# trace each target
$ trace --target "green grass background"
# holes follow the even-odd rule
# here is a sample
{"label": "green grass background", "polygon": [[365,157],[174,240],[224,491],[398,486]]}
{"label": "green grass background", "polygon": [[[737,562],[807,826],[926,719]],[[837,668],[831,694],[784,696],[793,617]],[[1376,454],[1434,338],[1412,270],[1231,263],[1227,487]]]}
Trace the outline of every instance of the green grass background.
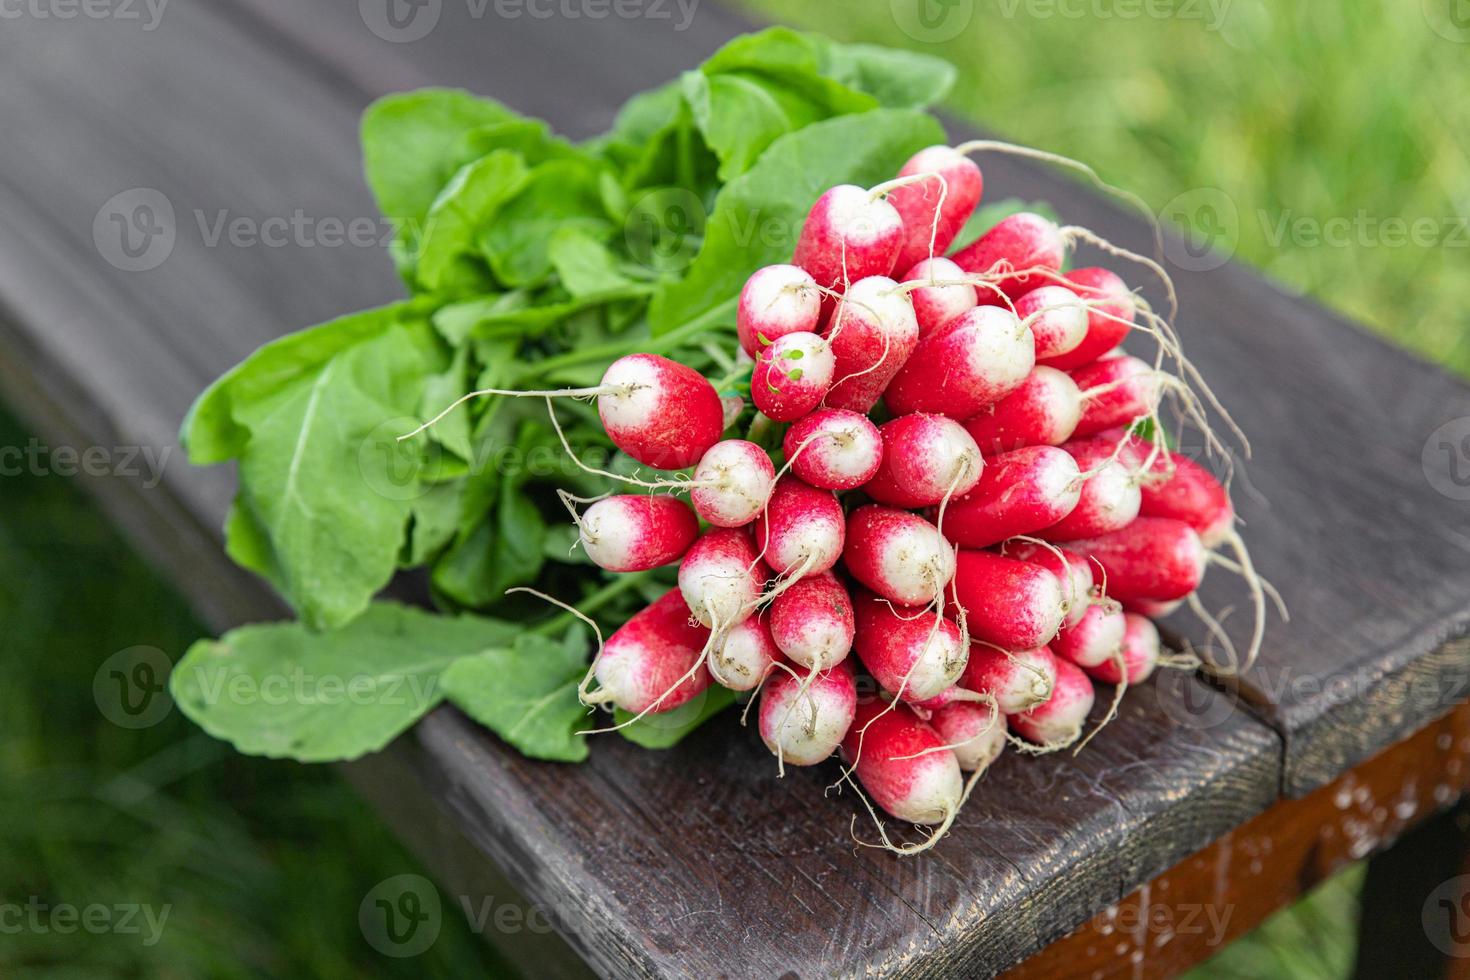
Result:
{"label": "green grass background", "polygon": [[[1270,3],[1242,0],[1174,6],[1175,16],[1123,16],[1129,0],[954,0],[930,12],[967,17],[962,30],[938,44],[904,34],[892,11],[910,1],[748,0],[758,15],[820,29],[839,38],[909,46],[948,57],[962,72],[950,108],[1012,139],[1083,159],[1163,212],[1182,194],[1218,188],[1236,210],[1219,242],[1275,278],[1462,372],[1470,372],[1470,287],[1464,219],[1470,195],[1470,45],[1447,40],[1431,28],[1433,2]],[[105,721],[90,696],[96,666],[115,650],[146,643],[176,657],[203,631],[173,592],[136,558],[74,484],[56,477],[0,477],[0,622],[6,627],[5,682],[0,688],[0,901],[170,903],[164,942],[145,948],[136,936],[39,933],[0,936],[0,977],[462,976],[506,973],[502,962],[452,913],[430,952],[409,961],[382,957],[367,945],[357,927],[357,907],[369,888],[389,876],[421,870],[331,770],[243,758],[189,726],[177,713],[153,728],[129,732]],[[1359,870],[1343,874],[1197,971],[1199,978],[1345,977],[1351,965]],[[1384,223],[1395,219],[1434,230],[1419,243],[1396,241]],[[29,433],[0,415],[0,445],[25,445]],[[1345,239],[1324,244],[1309,234],[1345,223]]]}

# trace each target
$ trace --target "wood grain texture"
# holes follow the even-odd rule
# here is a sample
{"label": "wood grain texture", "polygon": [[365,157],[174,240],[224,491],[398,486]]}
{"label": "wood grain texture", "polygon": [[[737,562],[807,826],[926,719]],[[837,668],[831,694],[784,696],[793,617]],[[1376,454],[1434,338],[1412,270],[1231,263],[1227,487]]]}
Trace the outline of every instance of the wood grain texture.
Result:
{"label": "wood grain texture", "polygon": [[[368,32],[353,8],[275,0],[171,7],[155,32],[98,21],[14,21],[0,38],[0,214],[0,332],[7,394],[56,440],[174,449],[159,487],[103,479],[97,492],[221,627],[277,610],[261,585],[223,564],[215,534],[231,492],[232,472],[188,468],[175,444],[176,427],[195,392],[261,342],[313,322],[398,295],[384,249],[211,244],[209,228],[221,217],[375,218],[359,169],[355,117],[377,94],[421,84],[466,84],[582,137],[604,127],[623,98],[689,67],[744,25],[704,4],[687,32],[653,20],[474,19],[465,5],[445,2],[439,27],[418,43],[388,45]],[[851,800],[821,798],[831,767],[773,780],[764,752],[730,722],[667,754],[645,753],[610,737],[582,769],[527,763],[448,708],[428,718],[405,750],[471,839],[505,866],[527,897],[556,912],[569,939],[601,971],[640,974],[762,972],[990,973],[1023,958],[1152,875],[1267,806],[1283,779],[1278,737],[1199,681],[1177,675],[1130,695],[1125,715],[1082,756],[1002,762],[952,835],[930,859],[902,862],[851,844]],[[1448,531],[1455,508],[1409,466],[1436,420],[1469,413],[1463,388],[1230,265],[1181,280],[1188,344],[1258,443],[1241,502],[1260,563],[1294,603],[1292,627],[1273,626],[1264,666],[1245,689],[1287,739],[1286,786],[1298,792],[1407,732],[1436,712],[1410,705],[1395,713],[1372,701],[1397,676],[1452,677],[1466,654],[1445,642],[1463,633],[1464,564]],[[175,209],[175,245],[157,269],[126,273],[107,262],[93,238],[93,217],[112,194],[138,187],[160,190]],[[985,164],[993,195],[1051,199],[1067,218],[1140,246],[1141,226],[1076,186],[999,159]],[[1349,696],[1271,688],[1272,670],[1311,679],[1323,693],[1361,667],[1371,678]]]}

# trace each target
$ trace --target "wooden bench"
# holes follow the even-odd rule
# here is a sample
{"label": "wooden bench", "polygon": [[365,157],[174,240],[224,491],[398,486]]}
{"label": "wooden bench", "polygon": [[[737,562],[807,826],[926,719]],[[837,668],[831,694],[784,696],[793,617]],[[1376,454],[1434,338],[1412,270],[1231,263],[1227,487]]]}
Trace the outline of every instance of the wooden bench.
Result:
{"label": "wooden bench", "polygon": [[[564,942],[597,973],[654,976],[989,975],[1020,964],[1019,976],[1168,976],[1201,959],[1342,863],[1374,852],[1462,795],[1470,718],[1458,710],[1470,660],[1470,524],[1453,452],[1430,441],[1443,422],[1470,415],[1470,392],[1452,378],[1230,263],[1206,273],[1178,273],[1184,342],[1255,445],[1236,494],[1260,570],[1281,588],[1294,618],[1271,624],[1260,664],[1230,692],[1176,671],[1128,694],[1120,718],[1079,757],[1003,758],[945,841],[927,857],[903,860],[852,844],[850,797],[823,798],[827,770],[774,777],[766,750],[732,722],[710,725],[675,750],[655,754],[607,736],[580,768],[528,762],[446,706],[381,755],[345,768],[455,893],[504,885],[498,867],[529,902],[551,912]],[[119,475],[90,481],[102,504],[218,628],[285,614],[278,599],[223,557],[219,534],[234,475],[189,467],[176,445],[176,427],[197,391],[262,342],[305,325],[394,298],[399,291],[384,248],[210,244],[207,231],[220,216],[362,219],[377,214],[360,177],[356,118],[373,97],[418,85],[459,85],[494,96],[579,138],[602,130],[624,98],[692,66],[747,24],[714,6],[701,6],[687,32],[664,20],[496,18],[495,8],[445,1],[438,27],[414,43],[387,43],[366,29],[353,4],[220,0],[168,8],[155,31],[130,22],[20,18],[0,34],[0,382],[7,400],[55,445],[142,446],[171,451],[160,485]],[[113,195],[139,187],[160,191],[174,209],[172,251],[155,269],[122,271],[94,241],[94,217]],[[999,158],[984,161],[991,195],[1050,200],[1066,218],[1145,252],[1152,246],[1140,220],[1055,175]],[[1175,925],[1195,906],[1230,920],[1221,931],[1115,927],[1131,910],[1163,908]],[[523,937],[505,945],[528,973],[580,971],[576,958]],[[1216,573],[1204,592],[1212,609],[1244,601],[1240,588]],[[1433,958],[1413,906],[1399,949]]]}

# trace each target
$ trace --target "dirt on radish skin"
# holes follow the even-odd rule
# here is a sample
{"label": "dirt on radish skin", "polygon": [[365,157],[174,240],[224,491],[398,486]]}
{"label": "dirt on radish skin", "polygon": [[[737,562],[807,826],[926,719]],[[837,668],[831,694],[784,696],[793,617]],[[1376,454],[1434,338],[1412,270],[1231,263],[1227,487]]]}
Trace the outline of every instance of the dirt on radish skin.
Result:
{"label": "dirt on radish skin", "polygon": [[853,645],[855,634],[854,610],[847,590],[831,572],[807,575],[793,584],[774,599],[770,607],[770,624],[773,641],[781,652],[793,662],[809,670],[825,670],[846,659]]}
{"label": "dirt on radish skin", "polygon": [[631,619],[609,637],[595,663],[593,672],[599,686],[600,699],[628,712],[640,713],[651,709],[663,713],[683,705],[706,689],[713,680],[703,664],[689,677],[681,681],[700,661],[710,637],[710,630],[691,621],[690,611],[678,589],[673,589]]}
{"label": "dirt on radish skin", "polygon": [[849,730],[841,744],[843,760],[854,769],[859,782],[875,804],[897,819],[923,825],[943,824],[957,812],[964,794],[964,783],[956,754],[947,747],[943,738],[904,704],[887,705],[873,699],[858,706]]}
{"label": "dirt on radish skin", "polygon": [[807,671],[795,667],[793,674],[781,669],[774,671],[761,690],[758,724],[760,734],[767,747],[786,764],[801,766],[816,765],[830,757],[850,730],[856,713],[857,695],[854,674],[850,663],[845,661],[808,679]]}
{"label": "dirt on radish skin", "polygon": [[1087,334],[1083,341],[1071,351],[1042,359],[1040,363],[1062,370],[1071,370],[1091,362],[1117,347],[1125,339],[1136,316],[1136,303],[1132,294],[1121,278],[1109,270],[1097,267],[1072,270],[1066,276],[1069,285],[1080,297],[1098,306],[1089,311]]}
{"label": "dirt on radish skin", "polygon": [[751,389],[752,401],[763,414],[777,422],[793,422],[816,410],[826,396],[835,378],[836,360],[829,343],[815,333],[797,332],[787,334],[761,350],[752,372]]}
{"label": "dirt on radish skin", "polygon": [[1007,724],[1005,716],[990,705],[970,702],[953,702],[934,711],[928,722],[955,754],[962,771],[976,772],[985,770],[1001,755],[1006,743]]}
{"label": "dirt on radish skin", "polygon": [[994,306],[979,306],[964,313],[920,341],[884,393],[885,404],[898,415],[924,411],[959,419],[971,418],[987,406],[996,403],[1020,387],[1035,366],[1035,342],[1030,329],[1008,310]]}
{"label": "dirt on radish skin", "polygon": [[904,185],[889,192],[888,200],[902,218],[904,227],[903,243],[896,258],[895,268],[904,269],[932,256],[943,256],[973,213],[983,194],[984,181],[980,168],[972,160],[948,146],[938,145],[919,151],[905,163],[897,176],[907,177],[925,174],[938,174],[944,181],[931,178]]}
{"label": "dirt on radish skin", "polygon": [[806,216],[795,248],[793,263],[808,272],[819,285],[841,291],[867,277],[886,277],[892,273],[904,235],[903,221],[897,210],[886,200],[854,185],[838,185],[824,192]]}
{"label": "dirt on radish skin", "polygon": [[775,475],[774,468],[765,450],[751,442],[743,440],[727,440],[717,444],[704,454],[693,474],[694,487],[690,491],[691,500],[698,515],[710,524],[724,528],[742,527],[755,520],[768,502],[774,485]]}
{"label": "dirt on radish skin", "polygon": [[1071,438],[1082,415],[1081,393],[1070,376],[1053,368],[1038,365],[1016,389],[997,402],[964,421],[964,427],[987,457],[1003,452],[1038,445],[1060,446]]}
{"label": "dirt on radish skin", "polygon": [[[1123,657],[1130,686],[1143,683],[1156,670],[1162,651],[1162,644],[1157,628],[1153,622],[1144,616],[1130,612],[1124,614],[1126,621]],[[1102,683],[1118,685],[1122,677],[1115,660],[1109,660],[1086,669],[1089,676]]]}
{"label": "dirt on radish skin", "polygon": [[958,627],[934,613],[895,606],[867,591],[861,591],[854,598],[856,621],[855,651],[867,670],[884,690],[907,701],[921,702],[938,696],[957,682],[968,660],[968,649]]}
{"label": "dirt on radish skin", "polygon": [[812,413],[790,427],[783,439],[783,450],[794,474],[812,486],[829,490],[850,490],[863,485],[875,476],[883,460],[883,441],[878,429],[865,415],[841,409],[822,409]]}
{"label": "dirt on radish skin", "polygon": [[715,682],[731,690],[742,692],[753,690],[761,684],[782,658],[772,636],[767,612],[762,611],[745,619],[729,629],[720,643],[712,651],[706,668]]}
{"label": "dirt on radish skin", "polygon": [[762,349],[789,334],[799,332],[815,333],[819,324],[823,297],[811,275],[797,265],[779,264],[764,267],[753,273],[742,288],[737,307],[737,333],[741,348],[753,358],[758,357]]}
{"label": "dirt on radish skin", "polygon": [[720,438],[724,428],[724,407],[717,392],[707,379],[689,367],[654,354],[631,354],[618,359],[605,372],[601,385],[619,390],[598,396],[598,412],[608,436],[619,449],[640,463],[662,470],[681,469],[695,464]]}
{"label": "dirt on radish skin", "polygon": [[578,519],[579,539],[586,554],[598,567],[615,572],[634,572],[645,571],[680,560],[698,535],[698,520],[687,504],[674,497],[637,494],[612,496],[593,503]]}
{"label": "dirt on radish skin", "polygon": [[711,529],[693,544],[681,563],[678,576],[679,589],[693,616],[705,627],[727,628],[751,615],[760,599],[770,572],[761,559],[747,529]]}
{"label": "dirt on radish skin", "polygon": [[[1004,218],[972,244],[953,256],[955,262],[971,274],[996,274],[995,284],[1011,301],[1053,280],[1048,275],[1037,273],[1019,273],[1032,268],[1059,272],[1065,257],[1065,245],[1057,225],[1044,217],[1030,212],[1021,212]],[[980,302],[998,302],[988,300],[983,289]],[[1020,274],[1004,275],[1013,271]]]}
{"label": "dirt on radish skin", "polygon": [[965,611],[967,628],[973,637],[1008,650],[1032,649],[1047,644],[1056,634],[1065,614],[1063,583],[1045,567],[984,551],[960,550],[950,594],[954,604]]}
{"label": "dirt on radish skin", "polygon": [[1095,582],[1092,565],[1085,557],[1058,547],[1027,541],[1011,540],[1003,543],[996,551],[1006,556],[1039,565],[1053,572],[1062,583],[1067,611],[1064,624],[1075,625],[1086,612]]}
{"label": "dirt on radish skin", "polygon": [[866,505],[849,514],[843,561],[852,577],[882,598],[906,606],[924,606],[939,599],[955,572],[954,550],[933,524],[916,514],[880,505]]}
{"label": "dirt on radish skin", "polygon": [[1082,729],[1095,701],[1095,693],[1092,683],[1083,671],[1068,661],[1057,658],[1057,680],[1051,697],[1042,704],[1009,718],[1010,727],[1027,740],[1042,746],[1057,747],[1071,744],[1080,737]]}
{"label": "dirt on radish skin", "polygon": [[919,328],[911,301],[893,280],[884,276],[871,276],[854,282],[837,306],[822,335],[830,342],[836,359],[835,382],[825,398],[826,406],[867,413],[874,407],[894,376],[908,359],[918,341]]}
{"label": "dirt on radish skin", "polygon": [[[952,502],[946,510],[944,532],[949,540],[963,547],[980,548],[1051,526],[1071,512],[1079,501],[1082,487],[1076,462],[1068,453],[1054,447],[1032,446],[994,456],[988,463],[977,486],[967,495]],[[928,516],[935,520],[938,511],[931,511]]]}
{"label": "dirt on radish skin", "polygon": [[961,282],[967,274],[951,260],[941,257],[919,261],[903,275],[903,284],[919,282],[954,283],[959,284],[926,286],[912,290],[910,294],[920,332],[921,339],[944,327],[956,318],[977,306],[978,298],[975,286]]}
{"label": "dirt on radish skin", "polygon": [[846,522],[841,504],[832,492],[813,487],[788,473],[778,479],[766,509],[755,521],[753,536],[756,547],[770,567],[780,575],[814,574],[830,570],[841,555],[844,547]]}
{"label": "dirt on radish skin", "polygon": [[878,428],[883,441],[883,455],[879,470],[862,488],[871,498],[887,505],[911,509],[937,505],[947,497],[952,500],[970,492],[980,480],[983,468],[983,458],[973,440],[959,423],[943,416],[917,413],[892,419]]}
{"label": "dirt on radish skin", "polygon": [[971,692],[993,697],[1002,712],[1010,716],[1026,711],[1046,701],[1051,695],[1057,676],[1056,658],[1047,646],[1026,650],[1006,651],[981,643],[973,643],[966,668],[959,682],[960,687]]}

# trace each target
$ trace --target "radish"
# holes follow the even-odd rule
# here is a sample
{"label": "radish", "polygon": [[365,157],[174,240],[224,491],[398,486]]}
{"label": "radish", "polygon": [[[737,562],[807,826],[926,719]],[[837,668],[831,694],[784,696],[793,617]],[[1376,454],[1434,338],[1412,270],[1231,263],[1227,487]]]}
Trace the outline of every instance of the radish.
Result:
{"label": "radish", "polygon": [[793,422],[817,408],[826,396],[834,380],[836,360],[829,343],[815,333],[795,332],[783,336],[761,350],[752,372],[751,387],[752,401],[763,414],[777,422]]}
{"label": "radish", "polygon": [[762,349],[789,334],[800,332],[814,333],[819,324],[823,296],[811,274],[796,265],[778,264],[760,268],[749,277],[741,291],[737,309],[737,333],[741,348],[752,357],[758,357]]}
{"label": "radish", "polygon": [[628,712],[669,711],[691,700],[709,686],[712,678],[701,663],[711,631],[690,621],[690,611],[678,589],[673,589],[630,619],[607,640],[592,669],[601,690],[586,699],[589,703],[610,703]]}
{"label": "radish", "polygon": [[733,528],[749,524],[764,510],[772,491],[775,479],[774,468],[767,453],[757,445],[749,441],[732,439],[718,443],[704,454],[694,472],[690,496],[696,512],[707,522],[718,527]]}
{"label": "radish", "polygon": [[1145,617],[1154,620],[1162,619],[1174,613],[1184,604],[1184,599],[1169,600],[1165,601],[1145,599],[1122,600],[1125,610]]}
{"label": "radish", "polygon": [[[1147,680],[1158,666],[1162,651],[1161,639],[1154,623],[1144,616],[1129,612],[1124,614],[1126,622],[1123,646],[1123,660],[1126,667],[1128,685],[1135,685]],[[1089,675],[1096,680],[1108,684],[1119,684],[1122,678],[1116,660],[1109,659],[1095,666],[1086,668]]]}
{"label": "radish", "polygon": [[1028,446],[1043,445],[1058,446],[1071,438],[1082,413],[1081,392],[1070,376],[1053,368],[1038,365],[1011,393],[962,423],[984,454],[988,456]]}
{"label": "radish", "polygon": [[819,573],[831,569],[842,554],[845,537],[845,519],[841,505],[832,492],[817,489],[788,474],[778,479],[766,509],[754,524],[754,540],[766,563],[779,574],[797,576]]}
{"label": "radish", "polygon": [[935,526],[916,514],[878,505],[866,505],[848,516],[846,545],[843,554],[844,563],[853,578],[884,599],[906,606],[922,606],[936,601],[954,576],[955,560],[953,549]]}
{"label": "radish", "polygon": [[714,681],[731,690],[748,691],[757,688],[775,668],[782,656],[773,639],[767,613],[762,613],[748,617],[730,628],[712,652],[706,667]]}
{"label": "radish", "polygon": [[983,194],[983,176],[979,167],[967,157],[946,146],[931,146],[917,153],[907,161],[899,173],[900,178],[926,174],[938,174],[944,181],[932,177],[904,185],[889,192],[888,200],[902,218],[904,229],[903,243],[897,255],[897,268],[909,268],[919,261],[944,254],[975,210]]}
{"label": "radish", "polygon": [[852,766],[863,787],[883,810],[900,820],[920,824],[949,824],[960,808],[965,786],[956,756],[937,733],[904,704],[887,705],[875,700],[858,705],[851,727],[841,744],[843,760]]}
{"label": "radish", "polygon": [[598,394],[598,412],[608,436],[619,449],[637,461],[657,469],[680,469],[693,465],[719,440],[724,428],[724,409],[718,393],[710,382],[689,367],[654,354],[631,354],[618,359],[604,373],[601,389],[615,389]]}
{"label": "radish", "polygon": [[965,667],[968,657],[966,643],[957,626],[935,613],[901,609],[865,590],[855,598],[856,626],[855,649],[865,668],[885,690],[906,701],[923,701],[937,696],[955,684]]}
{"label": "radish", "polygon": [[906,508],[926,507],[966,494],[976,486],[982,474],[983,458],[974,441],[960,424],[944,416],[916,413],[891,420],[878,428],[883,441],[883,455],[878,472],[862,487],[866,493],[878,502]]}
{"label": "radish", "polygon": [[1039,565],[1048,569],[1062,581],[1067,609],[1065,625],[1075,625],[1087,611],[1095,580],[1092,565],[1085,557],[1060,548],[1027,541],[1011,540],[1001,545],[1000,552],[1006,556]]}
{"label": "radish", "polygon": [[972,772],[985,770],[998,758],[1005,746],[1007,729],[1005,716],[987,704],[956,702],[943,706],[934,712],[928,722],[955,754],[962,770]]}
{"label": "radish", "polygon": [[784,437],[783,450],[795,475],[812,486],[830,490],[850,490],[862,485],[875,476],[883,459],[883,440],[877,428],[865,415],[841,409],[824,409],[812,413],[791,426]]}
{"label": "radish", "polygon": [[1035,356],[1038,361],[1075,349],[1088,335],[1089,309],[1075,292],[1061,285],[1044,285],[1029,291],[1015,301],[1015,312],[1030,328],[1035,340]]}
{"label": "radish", "polygon": [[1098,360],[1073,371],[1072,378],[1081,392],[1083,403],[1082,414],[1074,433],[1076,437],[1087,437],[1118,426],[1127,426],[1142,418],[1151,416],[1157,409],[1162,391],[1159,373],[1152,366],[1137,358],[1125,355]]}
{"label": "radish", "polygon": [[1057,658],[1057,679],[1051,697],[1042,704],[1009,718],[1010,726],[1023,737],[1048,749],[1064,747],[1076,741],[1095,701],[1095,692],[1091,682],[1081,670],[1070,662]]}
{"label": "radish", "polygon": [[826,670],[844,660],[852,648],[855,631],[854,609],[846,589],[830,571],[804,577],[789,586],[774,599],[770,607],[771,634],[778,649],[794,662],[810,670]]}
{"label": "radish", "polygon": [[1010,652],[976,642],[971,648],[966,668],[959,683],[964,690],[991,697],[1004,714],[1018,714],[1046,701],[1055,686],[1057,673],[1056,658],[1046,646]]}
{"label": "radish", "polygon": [[698,520],[687,504],[674,497],[636,494],[611,496],[595,502],[576,520],[583,549],[591,560],[601,568],[615,572],[646,571],[681,559],[698,534]]}
{"label": "radish", "polygon": [[854,282],[837,306],[825,333],[836,359],[835,382],[825,398],[828,406],[866,413],[872,409],[893,377],[908,359],[918,341],[919,330],[912,303],[907,295],[893,280],[883,276],[870,276]]}
{"label": "radish", "polygon": [[1082,486],[1076,461],[1067,453],[1051,446],[1033,446],[1001,454],[991,459],[975,489],[947,507],[943,531],[949,540],[963,547],[985,547],[1018,535],[1025,535],[1054,524],[1070,513],[1079,501]]}
{"label": "radish", "polygon": [[1207,548],[1214,548],[1227,541],[1233,533],[1235,513],[1227,490],[1207,469],[1188,457],[1169,453],[1156,459],[1150,471],[1164,476],[1162,480],[1144,482],[1141,488],[1140,516],[1165,517],[1183,521],[1194,528]]}
{"label": "radish", "polygon": [[1068,515],[1049,527],[1036,532],[1036,536],[1051,541],[1061,542],[1109,533],[1125,526],[1137,516],[1141,500],[1141,494],[1137,480],[1120,459],[1114,457],[1114,447],[1104,440],[1075,440],[1061,447],[1072,455],[1083,474],[1080,497],[1077,504]]}
{"label": "radish", "polygon": [[1122,651],[1126,627],[1124,612],[1114,604],[1094,604],[1088,606],[1079,622],[1073,626],[1064,625],[1050,644],[1052,652],[1082,668],[1093,668],[1108,662]]}
{"label": "radish", "polygon": [[692,545],[680,565],[678,576],[679,589],[694,617],[704,626],[722,630],[748,617],[761,599],[769,570],[759,558],[750,536],[744,528],[710,530]]}
{"label": "radish", "polygon": [[885,277],[892,273],[905,231],[903,220],[895,207],[881,196],[856,186],[843,184],[830,188],[818,199],[806,217],[795,248],[793,263],[809,273],[819,286],[840,291],[866,277]]}
{"label": "radish", "polygon": [[1123,529],[1097,537],[1066,542],[1065,548],[1090,558],[1101,567],[1109,596],[1124,601],[1146,600],[1165,601],[1186,597],[1198,587],[1205,571],[1207,553],[1197,533],[1187,523],[1169,518],[1139,517]]}
{"label": "radish", "polygon": [[843,662],[808,679],[780,670],[774,672],[762,689],[758,720],[760,737],[782,763],[803,766],[815,765],[830,757],[851,729],[857,706],[857,694],[853,671],[849,663]]}
{"label": "radish", "polygon": [[1086,337],[1078,346],[1067,352],[1046,358],[1042,363],[1063,370],[1071,370],[1094,361],[1123,342],[1136,315],[1136,304],[1133,296],[1121,278],[1106,268],[1091,267],[1070,271],[1065,277],[1075,293],[1095,307],[1089,312]]}
{"label": "radish", "polygon": [[995,306],[979,306],[950,321],[944,328],[922,339],[894,377],[883,396],[887,405],[894,413],[932,412],[958,419],[967,419],[1019,388],[1035,366],[1035,342],[1030,328],[1009,311]]}
{"label": "radish", "polygon": [[[1065,254],[1065,243],[1057,225],[1044,217],[1030,212],[1020,212],[1003,219],[976,241],[955,255],[953,259],[961,267],[971,273],[996,276],[994,283],[1006,296],[1013,300],[1051,280],[1046,271],[1056,273],[1061,269]],[[980,301],[987,302],[983,289]]]}
{"label": "radish", "polygon": [[1055,636],[1066,612],[1062,582],[1054,573],[1040,566],[984,551],[962,550],[958,556],[951,595],[954,605],[964,612],[966,625],[973,637],[1009,650],[1031,649],[1044,645]]}
{"label": "radish", "polygon": [[962,281],[967,273],[948,258],[938,257],[932,259],[925,259],[910,267],[903,277],[903,283],[930,282],[952,284],[924,286],[912,289],[910,295],[922,339],[978,305],[977,288]]}

